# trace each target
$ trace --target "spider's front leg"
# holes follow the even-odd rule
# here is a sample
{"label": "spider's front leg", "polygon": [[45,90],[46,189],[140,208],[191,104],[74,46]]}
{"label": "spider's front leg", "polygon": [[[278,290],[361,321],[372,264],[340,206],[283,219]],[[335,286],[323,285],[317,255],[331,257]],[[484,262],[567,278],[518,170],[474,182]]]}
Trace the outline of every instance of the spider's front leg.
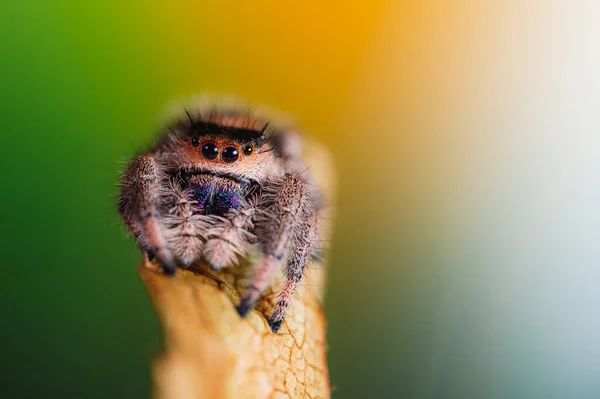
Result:
{"label": "spider's front leg", "polygon": [[122,192],[119,201],[119,211],[125,222],[130,228],[147,259],[155,256],[166,274],[173,275],[176,270],[175,260],[169,248],[166,240],[159,210],[159,205],[162,192],[163,178],[163,173],[152,154],[143,154],[134,160],[127,169],[123,178],[121,188]]}
{"label": "spider's front leg", "polygon": [[264,191],[261,213],[261,217],[257,222],[257,235],[261,243],[264,258],[261,265],[255,275],[251,284],[247,289],[237,309],[242,317],[246,316],[255,306],[260,296],[271,283],[273,276],[280,268],[282,260],[289,251],[294,242],[300,228],[310,213],[312,205],[303,181],[295,174],[286,174],[284,178],[267,184],[263,187]]}
{"label": "spider's front leg", "polygon": [[286,312],[304,275],[305,268],[314,250],[318,235],[319,221],[319,216],[316,210],[303,222],[299,235],[298,233],[295,238],[284,271],[287,278],[285,285],[280,295],[274,312],[270,319],[269,324],[274,333],[278,332],[285,318]]}

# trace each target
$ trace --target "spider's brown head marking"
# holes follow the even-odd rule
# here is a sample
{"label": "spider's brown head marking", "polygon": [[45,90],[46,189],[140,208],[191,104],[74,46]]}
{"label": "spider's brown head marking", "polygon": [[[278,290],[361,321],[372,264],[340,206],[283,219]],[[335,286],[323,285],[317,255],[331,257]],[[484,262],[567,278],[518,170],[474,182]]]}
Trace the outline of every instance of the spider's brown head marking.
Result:
{"label": "spider's brown head marking", "polygon": [[172,139],[168,143],[167,152],[170,159],[170,164],[188,173],[210,173],[220,175],[232,175],[239,179],[252,180],[261,180],[266,174],[268,169],[278,162],[279,154],[273,150],[273,142],[272,137],[280,132],[270,126],[266,120],[257,117],[248,111],[241,111],[217,110],[213,109],[191,113],[186,110],[184,117],[179,119],[170,129]]}
{"label": "spider's brown head marking", "polygon": [[189,159],[197,159],[201,158],[203,162],[211,162],[212,165],[219,164],[224,165],[238,163],[242,162],[247,163],[252,163],[258,160],[266,137],[259,131],[226,127],[213,124],[207,124],[201,123],[191,127],[184,141]]}

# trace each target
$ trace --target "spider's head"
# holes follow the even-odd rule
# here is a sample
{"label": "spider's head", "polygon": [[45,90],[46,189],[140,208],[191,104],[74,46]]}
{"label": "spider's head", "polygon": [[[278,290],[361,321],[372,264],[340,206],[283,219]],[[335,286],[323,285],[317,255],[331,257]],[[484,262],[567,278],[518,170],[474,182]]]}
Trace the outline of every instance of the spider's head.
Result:
{"label": "spider's head", "polygon": [[241,179],[261,180],[266,175],[268,169],[276,163],[277,155],[270,143],[270,136],[274,133],[267,122],[255,118],[247,114],[212,112],[208,115],[193,115],[187,113],[188,120],[179,123],[170,130],[168,147],[169,163],[175,168],[193,173],[211,173],[230,176]]}

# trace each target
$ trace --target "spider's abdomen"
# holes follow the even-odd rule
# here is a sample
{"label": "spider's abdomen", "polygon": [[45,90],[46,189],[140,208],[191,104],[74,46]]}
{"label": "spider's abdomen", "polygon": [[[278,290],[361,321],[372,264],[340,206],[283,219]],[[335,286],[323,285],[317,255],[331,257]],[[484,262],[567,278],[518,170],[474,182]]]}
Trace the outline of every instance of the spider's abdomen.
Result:
{"label": "spider's abdomen", "polygon": [[240,184],[232,180],[224,178],[207,175],[198,175],[191,182],[190,187],[193,199],[197,202],[197,213],[207,215],[224,215],[231,209],[238,210],[242,208],[244,195]]}

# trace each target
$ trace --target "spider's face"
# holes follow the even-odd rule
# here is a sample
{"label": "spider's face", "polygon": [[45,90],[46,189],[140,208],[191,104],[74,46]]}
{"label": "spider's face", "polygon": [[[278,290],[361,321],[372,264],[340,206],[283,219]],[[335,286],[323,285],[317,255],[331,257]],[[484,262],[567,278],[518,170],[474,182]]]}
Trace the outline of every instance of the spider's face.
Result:
{"label": "spider's face", "polygon": [[177,167],[183,170],[194,173],[213,173],[233,176],[237,178],[259,180],[267,173],[267,169],[276,162],[271,146],[267,144],[266,125],[258,121],[238,116],[225,117],[221,116],[203,120],[196,120],[190,116],[189,122],[174,129],[177,136],[170,152],[176,159]]}

